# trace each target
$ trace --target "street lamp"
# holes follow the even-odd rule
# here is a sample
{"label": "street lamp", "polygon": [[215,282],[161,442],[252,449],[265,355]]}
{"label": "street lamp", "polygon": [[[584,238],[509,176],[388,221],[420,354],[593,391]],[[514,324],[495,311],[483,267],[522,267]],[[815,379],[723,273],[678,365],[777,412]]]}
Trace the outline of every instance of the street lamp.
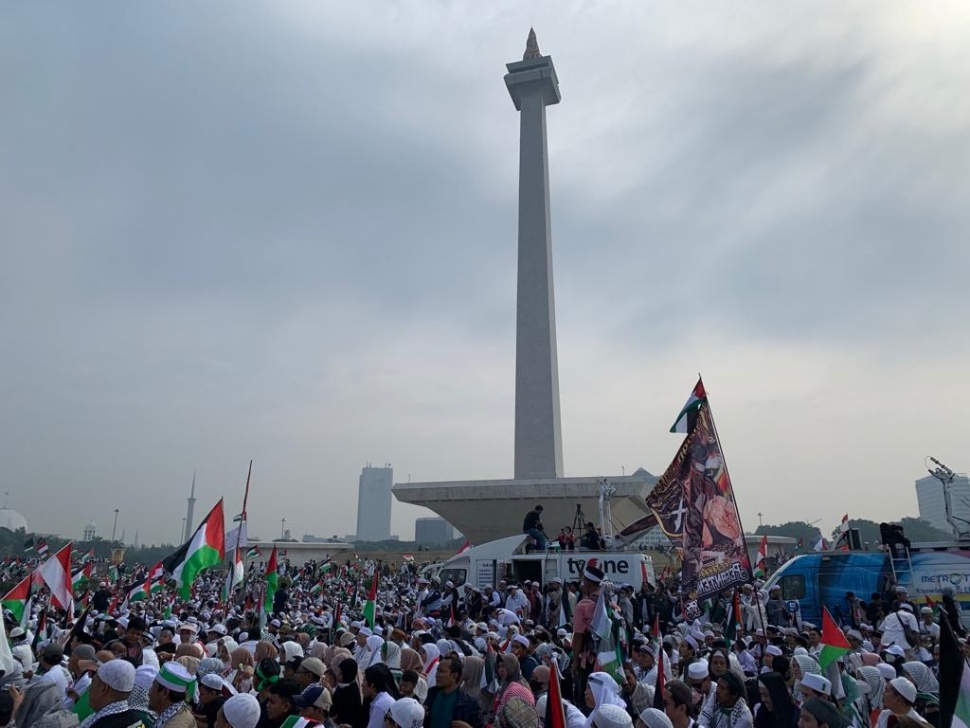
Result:
{"label": "street lamp", "polygon": [[112,542],[115,542],[116,531],[119,509],[115,508],[114,511],[114,522],[112,532]]}
{"label": "street lamp", "polygon": [[281,534],[280,538],[283,539],[285,536],[285,529],[286,519],[282,517],[281,524]]}

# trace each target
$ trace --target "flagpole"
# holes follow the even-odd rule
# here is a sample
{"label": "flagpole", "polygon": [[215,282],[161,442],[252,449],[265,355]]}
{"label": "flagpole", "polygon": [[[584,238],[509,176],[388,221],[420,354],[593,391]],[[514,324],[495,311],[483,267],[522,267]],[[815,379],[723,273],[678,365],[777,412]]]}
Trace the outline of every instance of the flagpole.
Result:
{"label": "flagpole", "polygon": [[248,498],[250,487],[253,461],[251,458],[249,465],[244,494],[242,513],[242,523],[245,523],[247,519],[247,510]]}
{"label": "flagpole", "polygon": [[[710,404],[710,397],[708,393],[705,403],[708,409],[711,428],[718,446],[718,449],[725,472],[731,485],[732,491],[734,491],[734,484],[730,476],[729,470],[724,452],[717,429],[712,408]],[[740,509],[738,505],[735,491],[735,498],[734,505],[741,533],[741,539],[744,546],[744,552],[748,559],[750,566],[750,557],[744,528],[741,520]],[[749,583],[754,583],[754,578],[753,569],[751,569]]]}

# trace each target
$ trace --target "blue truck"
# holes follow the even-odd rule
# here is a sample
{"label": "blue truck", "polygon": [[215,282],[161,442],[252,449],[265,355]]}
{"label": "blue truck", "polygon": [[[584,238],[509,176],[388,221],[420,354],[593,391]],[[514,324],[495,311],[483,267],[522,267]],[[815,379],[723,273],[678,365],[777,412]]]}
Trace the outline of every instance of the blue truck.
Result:
{"label": "blue truck", "polygon": [[928,599],[937,603],[941,600],[943,587],[951,587],[962,611],[970,610],[970,541],[963,540],[951,542],[912,543],[907,556],[892,557],[885,551],[827,551],[799,556],[785,562],[769,579],[765,587],[780,586],[783,598],[792,610],[797,605],[801,620],[821,624],[822,605],[826,606],[838,623],[849,614],[846,592],[851,592],[864,601],[868,601],[872,593],[883,593],[897,585],[905,587],[911,600],[918,604],[926,603]]}

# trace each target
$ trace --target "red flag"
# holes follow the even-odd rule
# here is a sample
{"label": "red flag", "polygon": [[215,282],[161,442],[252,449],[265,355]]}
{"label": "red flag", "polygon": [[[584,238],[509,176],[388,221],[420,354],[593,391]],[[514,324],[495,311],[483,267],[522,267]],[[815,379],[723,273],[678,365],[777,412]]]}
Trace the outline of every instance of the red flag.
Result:
{"label": "red flag", "polygon": [[50,590],[53,604],[57,607],[65,610],[69,608],[72,598],[71,559],[72,542],[70,542],[45,562],[38,570],[44,582]]}
{"label": "red flag", "polygon": [[471,548],[470,540],[466,539],[466,540],[460,549],[456,552],[455,556],[463,553]]}
{"label": "red flag", "polygon": [[553,659],[550,664],[550,676],[549,685],[544,723],[545,728],[566,728],[566,723],[564,706],[562,698],[559,672],[557,659]]}
{"label": "red flag", "polygon": [[653,630],[653,636],[656,641],[656,654],[655,658],[657,674],[656,679],[653,707],[661,711],[665,710],[664,701],[665,676],[664,667],[664,662],[663,639],[660,632],[659,621],[659,615],[655,615]]}

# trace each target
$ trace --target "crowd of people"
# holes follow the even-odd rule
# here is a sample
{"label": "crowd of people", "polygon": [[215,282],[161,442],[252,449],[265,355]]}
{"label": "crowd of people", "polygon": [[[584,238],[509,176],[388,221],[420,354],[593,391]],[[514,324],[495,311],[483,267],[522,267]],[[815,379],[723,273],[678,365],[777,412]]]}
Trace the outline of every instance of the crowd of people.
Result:
{"label": "crowd of people", "polygon": [[[609,582],[591,558],[579,582],[519,583],[504,580],[482,589],[423,576],[412,563],[399,568],[372,562],[281,564],[281,588],[268,596],[259,565],[229,603],[221,601],[222,575],[205,573],[195,583],[191,599],[180,601],[171,585],[141,601],[119,600],[128,584],[103,581],[70,614],[46,606],[40,594],[22,620],[4,613],[9,653],[1,653],[0,727],[39,728],[307,728],[319,724],[328,728],[537,728],[547,721],[551,680],[558,680],[552,695],[563,695],[562,714],[568,728],[883,728],[939,725],[936,655],[940,614],[948,615],[959,634],[966,637],[952,600],[938,612],[916,607],[902,590],[885,596],[877,624],[867,623],[867,610],[852,600],[845,634],[853,648],[825,670],[820,666],[821,631],[779,607],[780,596],[751,585],[707,603],[704,616],[690,623],[681,620],[673,585],[645,583],[640,590]],[[621,659],[606,669],[595,622],[601,601],[612,616]],[[132,582],[143,577],[145,567],[133,567]],[[367,594],[376,582],[376,603],[367,604]]]}

